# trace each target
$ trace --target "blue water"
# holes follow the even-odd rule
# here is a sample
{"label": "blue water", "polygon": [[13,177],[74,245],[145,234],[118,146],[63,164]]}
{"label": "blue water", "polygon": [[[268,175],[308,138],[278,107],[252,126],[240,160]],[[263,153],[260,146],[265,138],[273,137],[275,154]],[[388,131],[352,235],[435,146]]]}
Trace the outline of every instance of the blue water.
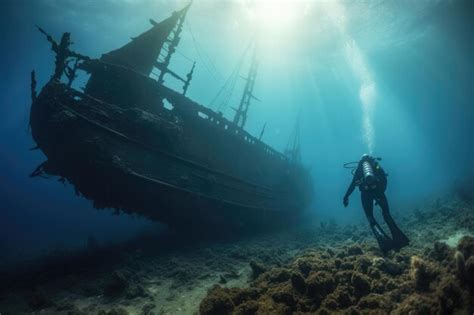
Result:
{"label": "blue water", "polygon": [[[317,219],[333,218],[346,223],[363,217],[357,192],[352,196],[349,208],[342,207],[342,197],[351,179],[350,171],[342,168],[343,163],[357,160],[366,151],[383,158],[382,164],[389,175],[388,197],[394,212],[409,211],[424,200],[450,192],[456,184],[472,174],[474,167],[474,40],[474,10],[472,1],[293,1],[209,1],[195,1],[189,12],[181,42],[171,67],[183,75],[188,72],[194,59],[197,65],[188,95],[202,104],[209,105],[252,40],[258,39],[259,71],[254,93],[262,101],[253,103],[246,129],[257,137],[266,122],[264,141],[283,152],[299,115],[301,120],[301,146],[303,163],[311,168],[316,190],[314,202],[308,210]],[[28,150],[34,145],[28,130],[28,119],[30,102],[29,73],[35,68],[40,88],[53,72],[53,56],[49,45],[34,26],[38,24],[58,39],[63,31],[71,31],[75,51],[95,57],[120,46],[149,27],[148,17],[158,21],[169,16],[172,11],[183,7],[187,1],[118,0],[96,1],[2,0],[0,6],[0,36],[2,47],[0,62],[0,251],[7,257],[22,257],[43,252],[58,247],[83,246],[90,235],[102,242],[118,241],[132,237],[141,231],[162,228],[139,217],[113,216],[111,212],[94,210],[89,202],[76,196],[72,188],[55,180],[31,179],[27,176],[44,158],[41,152]],[[229,106],[237,106],[244,82],[239,79],[229,105],[221,109],[228,118],[233,114]],[[170,79],[166,84],[178,88],[178,84]],[[243,63],[241,75],[245,75],[248,64]]]}

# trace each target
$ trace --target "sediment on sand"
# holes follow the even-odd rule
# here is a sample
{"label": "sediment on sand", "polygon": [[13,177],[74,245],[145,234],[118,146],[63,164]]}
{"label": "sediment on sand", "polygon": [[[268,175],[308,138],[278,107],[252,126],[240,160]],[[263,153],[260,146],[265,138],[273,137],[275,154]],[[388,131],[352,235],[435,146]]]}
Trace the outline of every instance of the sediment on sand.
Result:
{"label": "sediment on sand", "polygon": [[334,222],[317,222],[294,230],[220,242],[178,243],[163,250],[156,250],[165,240],[155,237],[145,238],[126,246],[104,249],[98,243],[81,254],[64,253],[70,263],[55,263],[15,277],[15,281],[1,282],[0,307],[2,314],[34,313],[95,314],[263,314],[317,313],[324,314],[392,313],[407,314],[414,310],[429,314],[473,311],[472,290],[474,263],[474,207],[459,200],[434,200],[423,207],[402,215],[394,212],[394,218],[411,240],[410,246],[383,257],[365,221],[343,227]]}

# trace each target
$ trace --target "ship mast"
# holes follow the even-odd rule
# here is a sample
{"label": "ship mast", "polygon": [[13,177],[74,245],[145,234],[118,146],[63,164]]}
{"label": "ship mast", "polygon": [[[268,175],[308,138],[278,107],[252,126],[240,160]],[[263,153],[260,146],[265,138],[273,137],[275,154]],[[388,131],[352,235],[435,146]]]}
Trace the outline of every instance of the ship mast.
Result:
{"label": "ship mast", "polygon": [[163,84],[165,74],[169,74],[179,80],[183,82],[183,94],[185,94],[192,78],[193,74],[194,66],[185,78],[182,77],[168,68],[170,63],[171,58],[180,40],[180,36],[184,23],[186,15],[192,3],[191,1],[185,8],[175,12],[168,18],[160,22],[156,22],[150,18],[152,28],[137,36],[132,38],[130,42],[119,48],[104,54],[100,59],[102,62],[125,67],[146,76],[151,76],[155,67],[161,72],[156,75],[159,83]]}
{"label": "ship mast", "polygon": [[237,109],[233,108],[236,112],[233,121],[234,125],[235,124],[241,128],[244,128],[247,120],[248,110],[252,99],[259,100],[253,95],[253,91],[255,83],[258,67],[258,62],[256,56],[256,46],[254,43],[253,54],[249,71],[247,78],[243,78],[247,81],[246,82],[243,94],[241,100]]}
{"label": "ship mast", "polygon": [[[180,40],[180,35],[182,31],[186,16],[189,9],[192,3],[191,2],[182,10],[174,14],[179,14],[179,15],[175,29],[171,33],[167,40],[167,47],[162,47],[161,51],[165,53],[163,57],[160,51],[160,56],[164,60],[156,60],[155,67],[159,69],[160,73],[157,80],[160,84],[164,84],[164,77],[167,73],[171,75],[184,83],[183,88],[183,95],[186,94],[188,88],[193,75],[194,70],[195,66],[195,61],[190,71],[185,78],[182,77],[173,71],[169,69],[170,61],[172,56],[176,50]],[[153,20],[149,20],[153,24],[157,24]]]}
{"label": "ship mast", "polygon": [[298,113],[298,114],[292,134],[291,134],[285,150],[285,155],[287,155],[292,163],[300,163],[301,161],[300,131],[301,109],[300,109]]}

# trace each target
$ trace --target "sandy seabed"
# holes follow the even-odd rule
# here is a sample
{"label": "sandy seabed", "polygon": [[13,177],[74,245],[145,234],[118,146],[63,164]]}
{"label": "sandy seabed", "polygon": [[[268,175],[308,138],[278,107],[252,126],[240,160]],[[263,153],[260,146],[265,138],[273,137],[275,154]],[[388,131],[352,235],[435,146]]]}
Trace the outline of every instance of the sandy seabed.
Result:
{"label": "sandy seabed", "polygon": [[474,206],[453,197],[448,199],[437,199],[404,215],[394,214],[395,219],[411,240],[410,246],[382,257],[366,222],[341,227],[333,222],[312,224],[293,230],[218,242],[191,242],[173,237],[151,236],[110,248],[101,247],[91,241],[85,251],[56,253],[47,259],[24,266],[12,273],[2,275],[0,287],[0,314],[99,314],[103,315],[148,314],[412,314],[474,314]]}

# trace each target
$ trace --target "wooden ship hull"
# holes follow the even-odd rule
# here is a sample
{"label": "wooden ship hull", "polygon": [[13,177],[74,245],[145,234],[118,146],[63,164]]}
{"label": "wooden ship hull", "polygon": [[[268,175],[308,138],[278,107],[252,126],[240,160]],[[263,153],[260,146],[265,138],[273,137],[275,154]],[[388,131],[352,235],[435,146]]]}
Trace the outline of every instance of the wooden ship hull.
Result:
{"label": "wooden ship hull", "polygon": [[[33,101],[30,116],[30,122],[33,139],[48,159],[31,175],[52,175],[59,176],[71,183],[79,194],[92,201],[95,208],[110,208],[120,212],[132,213],[165,223],[176,228],[202,230],[213,229],[227,231],[282,226],[296,220],[311,200],[312,186],[309,173],[299,164],[247,133],[242,127],[166,86],[133,67],[113,60],[113,56],[118,50],[103,56],[99,61],[69,51],[67,35],[59,44],[49,38],[57,55],[55,74],[37,96],[32,88]],[[83,93],[70,87],[75,75],[67,65],[68,58],[75,58],[77,68],[92,74]],[[69,69],[70,83],[60,82],[62,76]],[[153,27],[154,33],[165,21]],[[177,21],[179,16],[175,13],[172,17]]]}

